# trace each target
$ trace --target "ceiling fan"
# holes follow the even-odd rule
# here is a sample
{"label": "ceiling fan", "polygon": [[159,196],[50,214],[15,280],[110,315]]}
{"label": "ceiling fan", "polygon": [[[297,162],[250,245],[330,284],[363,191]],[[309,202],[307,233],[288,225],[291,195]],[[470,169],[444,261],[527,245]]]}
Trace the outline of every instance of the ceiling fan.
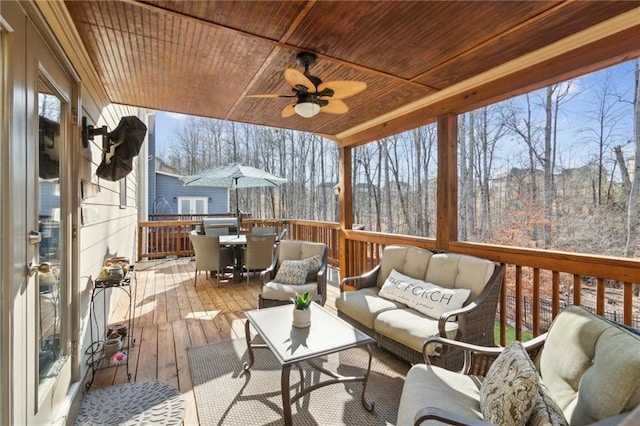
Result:
{"label": "ceiling fan", "polygon": [[309,73],[309,68],[315,64],[317,58],[315,54],[307,52],[299,52],[296,57],[298,65],[304,68],[304,73],[292,68],[285,69],[284,76],[286,81],[292,88],[292,95],[270,94],[262,94],[250,95],[246,97],[261,98],[296,98],[295,102],[288,104],[282,111],[282,118],[288,118],[296,114],[309,119],[321,112],[333,114],[345,114],[349,109],[342,100],[364,91],[367,87],[366,83],[357,81],[332,81],[324,83],[321,79]]}

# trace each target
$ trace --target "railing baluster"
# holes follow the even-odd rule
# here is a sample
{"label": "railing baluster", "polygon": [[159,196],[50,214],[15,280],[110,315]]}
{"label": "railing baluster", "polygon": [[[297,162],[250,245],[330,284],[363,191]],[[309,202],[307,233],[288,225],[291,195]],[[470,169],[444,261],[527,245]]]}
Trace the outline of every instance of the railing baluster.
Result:
{"label": "railing baluster", "polygon": [[515,323],[516,331],[515,329],[516,340],[522,340],[522,265],[516,265],[516,275],[515,298],[516,296],[515,305]]}
{"label": "railing baluster", "polygon": [[632,326],[633,310],[633,284],[629,282],[623,282],[623,322],[628,325]]}
{"label": "railing baluster", "polygon": [[606,295],[605,292],[605,282],[604,278],[597,278],[596,301],[596,313],[599,315],[604,315],[604,303]]}
{"label": "railing baluster", "polygon": [[577,274],[573,274],[573,304],[577,305],[581,305],[582,280],[581,276]]}
{"label": "railing baluster", "polygon": [[540,333],[540,268],[533,268],[533,284],[532,319],[533,323],[532,327],[534,336],[538,336]]}
{"label": "railing baluster", "polygon": [[559,309],[560,289],[560,275],[558,271],[552,271],[552,317],[554,317],[559,313],[560,307]]}

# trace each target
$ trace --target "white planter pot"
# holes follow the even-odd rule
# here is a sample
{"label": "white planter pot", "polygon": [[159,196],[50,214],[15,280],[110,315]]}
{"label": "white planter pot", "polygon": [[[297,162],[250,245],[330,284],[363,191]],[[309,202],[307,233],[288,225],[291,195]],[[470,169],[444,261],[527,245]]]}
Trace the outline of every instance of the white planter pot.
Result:
{"label": "white planter pot", "polygon": [[310,315],[311,313],[310,309],[305,309],[303,310],[294,308],[293,311],[293,317],[292,326],[298,328],[305,328],[310,326],[311,320]]}

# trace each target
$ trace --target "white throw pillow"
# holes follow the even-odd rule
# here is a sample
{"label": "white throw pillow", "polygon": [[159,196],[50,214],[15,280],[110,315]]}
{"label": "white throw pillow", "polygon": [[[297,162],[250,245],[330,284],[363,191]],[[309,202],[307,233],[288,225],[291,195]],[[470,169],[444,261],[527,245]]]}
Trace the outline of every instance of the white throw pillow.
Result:
{"label": "white throw pillow", "polygon": [[305,260],[283,260],[273,281],[283,284],[294,285],[300,285],[305,284],[309,268],[309,263]]}
{"label": "white throw pillow", "polygon": [[437,319],[444,313],[461,308],[471,293],[469,289],[448,289],[401,274],[394,269],[388,276],[380,290],[379,295],[385,298],[402,303],[432,318]]}
{"label": "white throw pillow", "polygon": [[519,341],[515,341],[506,347],[491,365],[481,385],[480,392],[480,407],[485,421],[500,425],[525,425],[529,419],[536,404],[538,396],[539,376],[527,352]]}

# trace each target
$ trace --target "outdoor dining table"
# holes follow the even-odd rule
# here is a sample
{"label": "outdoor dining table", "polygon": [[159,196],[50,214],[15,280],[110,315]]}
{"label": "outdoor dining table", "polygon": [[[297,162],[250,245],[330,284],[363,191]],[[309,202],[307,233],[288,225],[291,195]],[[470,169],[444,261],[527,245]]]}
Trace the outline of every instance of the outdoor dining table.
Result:
{"label": "outdoor dining table", "polygon": [[228,246],[232,248],[234,257],[233,274],[233,281],[236,282],[241,279],[242,271],[242,247],[245,247],[247,243],[246,235],[219,235],[220,246]]}

